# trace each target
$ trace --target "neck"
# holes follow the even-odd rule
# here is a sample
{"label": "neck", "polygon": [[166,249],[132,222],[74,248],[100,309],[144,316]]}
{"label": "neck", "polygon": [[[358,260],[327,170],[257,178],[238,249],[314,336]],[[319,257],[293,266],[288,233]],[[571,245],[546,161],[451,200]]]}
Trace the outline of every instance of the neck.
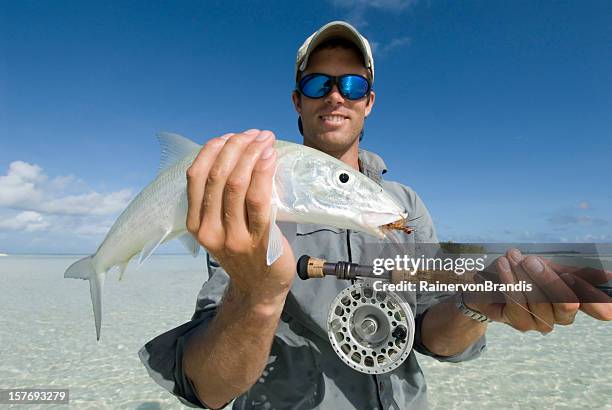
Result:
{"label": "neck", "polygon": [[355,170],[360,171],[359,160],[358,156],[359,150],[359,144],[358,140],[354,143],[344,149],[336,150],[325,149],[305,139],[303,141],[303,145],[313,148],[326,153],[343,162],[355,169]]}

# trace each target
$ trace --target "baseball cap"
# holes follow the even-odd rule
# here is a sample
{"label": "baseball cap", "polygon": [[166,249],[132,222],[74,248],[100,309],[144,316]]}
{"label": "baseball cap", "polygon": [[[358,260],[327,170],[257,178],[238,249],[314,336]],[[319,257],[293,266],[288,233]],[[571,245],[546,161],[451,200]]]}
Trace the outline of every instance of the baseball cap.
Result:
{"label": "baseball cap", "polygon": [[374,62],[370,45],[367,39],[358,32],[358,30],[348,23],[343,21],[333,21],[324,25],[307,38],[298,50],[296,62],[296,68],[295,73],[297,78],[298,72],[305,70],[307,66],[309,57],[314,49],[319,45],[325,41],[332,38],[342,38],[350,41],[358,47],[364,59],[364,66],[369,69],[371,74],[371,81],[373,84],[374,78]]}

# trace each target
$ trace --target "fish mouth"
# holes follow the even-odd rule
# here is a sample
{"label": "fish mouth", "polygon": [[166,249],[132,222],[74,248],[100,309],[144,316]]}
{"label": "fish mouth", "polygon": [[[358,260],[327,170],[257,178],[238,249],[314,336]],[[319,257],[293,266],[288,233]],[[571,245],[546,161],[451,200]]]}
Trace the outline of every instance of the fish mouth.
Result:
{"label": "fish mouth", "polygon": [[409,233],[413,231],[405,225],[407,218],[407,214],[405,211],[400,213],[386,213],[370,212],[363,215],[363,222],[369,232],[374,235],[382,238],[386,236],[385,232],[392,230],[401,230],[407,233]]}
{"label": "fish mouth", "polygon": [[384,226],[402,221],[405,219],[403,215],[404,214],[383,213],[371,212],[363,215],[363,221],[365,225],[371,228],[377,229],[377,230]]}

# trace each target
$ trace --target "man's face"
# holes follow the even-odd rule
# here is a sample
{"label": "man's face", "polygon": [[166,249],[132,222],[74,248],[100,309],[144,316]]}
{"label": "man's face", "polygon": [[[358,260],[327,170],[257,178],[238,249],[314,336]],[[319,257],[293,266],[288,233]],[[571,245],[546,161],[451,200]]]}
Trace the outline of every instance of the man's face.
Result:
{"label": "man's face", "polygon": [[[349,100],[340,94],[338,89],[335,85],[331,92],[325,97],[318,99],[312,99],[294,92],[293,100],[296,111],[301,115],[303,127],[304,144],[328,152],[340,152],[357,143],[359,136],[364,124],[364,118],[370,114],[374,101],[374,92],[358,100]],[[364,66],[362,57],[353,50],[338,47],[330,49],[321,49],[311,55],[306,70],[302,73],[302,77],[311,73],[322,73],[335,76],[346,74],[360,74],[367,77],[368,71]]]}

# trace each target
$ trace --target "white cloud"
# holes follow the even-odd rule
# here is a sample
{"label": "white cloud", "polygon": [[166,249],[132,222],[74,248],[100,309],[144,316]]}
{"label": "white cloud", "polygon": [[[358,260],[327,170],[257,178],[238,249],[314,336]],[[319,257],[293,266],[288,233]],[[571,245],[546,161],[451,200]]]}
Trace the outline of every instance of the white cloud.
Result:
{"label": "white cloud", "polygon": [[82,244],[87,248],[91,247],[90,241],[99,242],[109,230],[117,214],[127,206],[132,196],[131,189],[124,189],[108,193],[101,193],[89,188],[85,182],[72,175],[49,177],[40,166],[22,161],[15,161],[10,164],[6,173],[0,176],[0,231],[10,236],[10,240],[0,238],[0,248],[14,247],[18,252],[25,248],[38,249],[44,247],[64,252],[67,245],[71,249]]}
{"label": "white cloud", "polygon": [[44,178],[42,175],[42,169],[36,165],[32,165],[22,161],[15,161],[10,164],[7,174],[0,177],[0,206],[12,207],[18,204],[30,201],[40,202],[42,198],[42,193],[35,186],[44,182]]}
{"label": "white cloud", "polygon": [[350,8],[367,7],[376,8],[389,11],[401,11],[416,3],[416,0],[332,0],[332,3],[336,6],[346,8]]}
{"label": "white cloud", "polygon": [[127,189],[104,194],[90,190],[86,192],[75,194],[67,194],[66,190],[79,183],[74,176],[61,176],[51,179],[45,174],[40,166],[21,161],[14,161],[10,165],[6,175],[0,176],[0,206],[20,210],[34,211],[42,214],[61,215],[108,215],[122,210],[127,204],[132,195],[131,190]]}
{"label": "white cloud", "polygon": [[379,56],[388,54],[390,52],[394,49],[403,47],[411,45],[411,41],[410,37],[401,37],[399,38],[395,38],[386,44],[382,44],[378,42],[371,42],[372,50],[374,54]]}
{"label": "white cloud", "polygon": [[26,231],[30,232],[39,231],[47,229],[50,225],[40,213],[32,211],[24,211],[11,218],[6,218],[0,219],[0,230],[19,231]]}
{"label": "white cloud", "polygon": [[417,2],[417,0],[331,0],[333,5],[339,8],[346,9],[348,13],[345,19],[352,23],[354,26],[364,27],[369,24],[366,18],[368,9],[376,9],[384,11],[398,13],[408,8]]}

